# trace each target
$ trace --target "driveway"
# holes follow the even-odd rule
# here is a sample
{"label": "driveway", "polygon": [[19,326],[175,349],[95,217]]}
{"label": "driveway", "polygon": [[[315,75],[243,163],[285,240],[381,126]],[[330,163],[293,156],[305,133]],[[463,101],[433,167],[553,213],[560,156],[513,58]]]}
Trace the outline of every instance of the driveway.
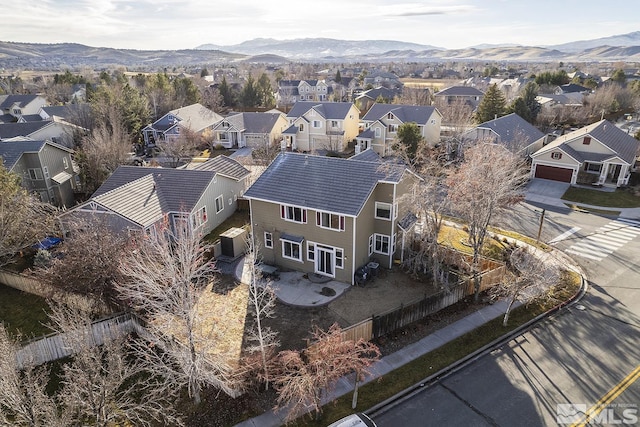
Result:
{"label": "driveway", "polygon": [[527,195],[530,193],[537,195],[545,196],[551,198],[555,198],[560,199],[564,194],[570,186],[570,184],[562,182],[538,178],[532,178],[527,187]]}

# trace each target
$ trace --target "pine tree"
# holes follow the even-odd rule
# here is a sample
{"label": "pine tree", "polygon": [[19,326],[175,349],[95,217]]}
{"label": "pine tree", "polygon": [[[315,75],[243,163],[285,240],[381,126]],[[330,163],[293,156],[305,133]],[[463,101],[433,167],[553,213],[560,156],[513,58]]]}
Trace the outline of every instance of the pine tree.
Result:
{"label": "pine tree", "polygon": [[505,115],[506,111],[506,100],[503,94],[495,83],[493,85],[489,87],[478,107],[474,116],[474,120],[478,123],[482,123]]}

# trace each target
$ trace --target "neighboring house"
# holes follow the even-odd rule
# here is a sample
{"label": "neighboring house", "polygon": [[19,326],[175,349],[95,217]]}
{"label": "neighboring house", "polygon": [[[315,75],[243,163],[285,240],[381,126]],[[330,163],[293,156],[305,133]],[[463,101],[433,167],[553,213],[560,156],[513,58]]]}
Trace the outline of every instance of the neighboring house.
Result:
{"label": "neighboring house", "polygon": [[546,140],[546,135],[515,113],[514,113],[480,124],[464,133],[461,137],[463,144],[467,145],[482,141],[494,143],[506,146],[510,150],[514,152],[519,152],[527,156],[543,147]]}
{"label": "neighboring house", "polygon": [[571,83],[558,86],[554,89],[554,95],[558,95],[570,93],[577,93],[586,94],[591,93],[591,89],[574,83]]}
{"label": "neighboring house", "polygon": [[403,124],[412,122],[418,125],[421,135],[427,143],[432,144],[439,142],[442,117],[441,113],[433,106],[417,106],[375,103],[362,119],[365,129],[356,137],[356,153],[371,148],[382,157],[392,153],[392,145],[397,139],[397,130]]}
{"label": "neighboring house", "polygon": [[19,139],[14,140],[0,142],[0,156],[3,166],[8,170],[20,176],[22,186],[31,193],[38,194],[41,200],[59,207],[70,207],[75,205],[74,191],[77,187],[77,172],[73,169],[72,150],[50,141]]}
{"label": "neighboring house", "polygon": [[400,94],[400,90],[381,87],[367,90],[363,92],[355,98],[354,103],[361,112],[365,112],[369,110],[373,104],[377,102],[392,103],[395,97]]}
{"label": "neighboring house", "polygon": [[43,140],[48,139],[61,145],[71,147],[73,144],[73,135],[75,130],[82,130],[84,129],[65,121],[51,120],[43,121],[45,120],[37,121],[10,123],[0,124],[0,141],[19,137],[23,137],[35,140]]}
{"label": "neighboring house", "polygon": [[391,268],[394,257],[399,252],[397,242],[399,210],[404,210],[399,201],[402,195],[407,193],[416,177],[399,164],[381,168],[380,162],[317,156],[286,152],[279,155],[244,195],[250,202],[252,236],[264,263],[304,272],[317,274],[352,284],[357,269],[373,260],[385,268]]}
{"label": "neighboring house", "polygon": [[369,85],[374,87],[378,87],[383,86],[387,88],[401,88],[403,85],[397,75],[393,73],[375,70],[370,73],[364,76],[362,84],[365,88]]}
{"label": "neighboring house", "polygon": [[63,120],[72,123],[78,123],[84,118],[90,115],[90,105],[87,103],[75,103],[62,106],[53,106],[43,107],[39,110],[38,115],[41,120],[49,120],[53,121],[58,120]]}
{"label": "neighboring house", "polygon": [[213,140],[214,145],[220,144],[226,148],[239,148],[246,147],[255,148],[267,146],[281,139],[282,131],[286,128],[288,123],[285,114],[278,112],[245,112],[231,115],[223,119],[214,125],[213,130],[214,133]]}
{"label": "neighboring house", "polygon": [[574,92],[572,93],[567,93],[558,95],[554,94],[547,94],[537,95],[536,100],[541,104],[541,112],[544,114],[550,114],[559,113],[568,108],[574,110],[576,110],[584,108],[583,100],[585,95],[580,92]]}
{"label": "neighboring house", "polygon": [[23,115],[33,115],[38,114],[40,108],[49,104],[46,99],[38,95],[18,95],[0,95],[0,124],[5,123],[11,123],[18,122]]}
{"label": "neighboring house", "polygon": [[142,129],[145,145],[149,146],[153,146],[160,142],[175,140],[179,138],[184,131],[188,131],[205,137],[212,138],[212,135],[207,135],[208,132],[212,132],[213,126],[224,117],[198,103],[188,106],[182,107],[171,111],[160,118],[153,123],[148,125]]}
{"label": "neighboring house", "polygon": [[165,225],[175,230],[176,222],[187,220],[193,230],[205,235],[218,226],[236,210],[237,200],[244,190],[245,182],[243,176],[248,175],[248,171],[231,159],[216,159],[217,168],[204,162],[198,170],[120,166],[86,202],[61,216],[61,223],[66,232],[70,230],[73,219],[84,219],[89,221],[102,220],[112,231],[125,233],[130,232],[157,230]]}
{"label": "neighboring house", "polygon": [[549,179],[573,184],[580,183],[591,183],[601,185],[622,186],[628,184],[631,171],[635,164],[640,142],[607,120],[602,120],[559,137],[531,155],[532,160],[531,177]]}
{"label": "neighboring house", "polygon": [[329,96],[334,89],[323,80],[317,80],[280,80],[278,83],[278,91],[276,97],[276,102],[278,106],[289,106],[294,104],[299,101],[308,101],[321,102],[328,101]]}
{"label": "neighboring house", "polygon": [[354,140],[358,134],[359,122],[359,111],[351,102],[308,102],[296,102],[287,115],[289,127],[283,131],[284,143],[288,149],[306,152],[312,152],[317,150],[344,151],[348,142]]}
{"label": "neighboring house", "polygon": [[443,105],[449,105],[457,103],[464,103],[470,105],[474,111],[481,101],[484,95],[484,93],[476,88],[471,86],[451,86],[435,93],[434,96],[436,104],[443,103]]}

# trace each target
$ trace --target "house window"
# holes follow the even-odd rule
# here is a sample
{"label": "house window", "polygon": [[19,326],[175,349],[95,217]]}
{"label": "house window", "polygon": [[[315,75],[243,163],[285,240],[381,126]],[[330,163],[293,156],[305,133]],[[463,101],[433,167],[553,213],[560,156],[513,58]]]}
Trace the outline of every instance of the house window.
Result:
{"label": "house window", "polygon": [[265,248],[273,248],[273,236],[271,232],[265,232],[264,235],[264,244]]}
{"label": "house window", "polygon": [[345,227],[345,217],[343,216],[330,213],[326,212],[316,212],[316,222],[319,227],[340,231],[344,231]]}
{"label": "house window", "polygon": [[43,179],[42,170],[38,168],[33,168],[35,169],[29,169],[29,175],[30,179],[35,180],[41,180]]}
{"label": "house window", "polygon": [[594,163],[586,163],[585,166],[585,171],[595,173],[600,173],[602,169],[602,164]]}
{"label": "house window", "polygon": [[332,128],[338,127],[338,121],[332,120],[331,123],[331,127],[334,127]]}
{"label": "house window", "polygon": [[301,123],[299,126],[299,131],[302,132],[304,131],[304,124]]}
{"label": "house window", "polygon": [[388,127],[389,132],[394,133],[396,133],[398,128],[398,125],[396,124],[389,124]]}
{"label": "house window", "polygon": [[314,261],[315,259],[315,243],[311,242],[307,242],[307,260],[310,261]]}
{"label": "house window", "polygon": [[432,124],[436,124],[436,120],[435,119],[431,119],[430,122]]}
{"label": "house window", "polygon": [[390,243],[390,237],[387,235],[377,234],[377,232],[374,236],[374,252],[385,255],[389,255]]}
{"label": "house window", "polygon": [[381,129],[379,128],[375,128],[375,137],[377,138],[381,137]]}
{"label": "house window", "polygon": [[64,169],[68,169],[69,165],[68,166],[68,161],[66,157],[63,157],[63,165]]}
{"label": "house window", "polygon": [[393,119],[393,115],[392,113],[388,113],[387,115],[387,119]]}
{"label": "house window", "polygon": [[285,258],[294,260],[298,261],[302,261],[301,250],[301,245],[300,243],[287,240],[282,240],[282,256]]}
{"label": "house window", "polygon": [[335,267],[340,269],[344,268],[344,255],[343,250],[339,248],[335,248]]}
{"label": "house window", "polygon": [[307,213],[306,209],[301,208],[292,206],[281,205],[281,218],[288,221],[302,223],[307,223]]}
{"label": "house window", "polygon": [[224,208],[224,203],[222,194],[215,199],[216,214],[217,213],[221,212]]}
{"label": "house window", "polygon": [[203,206],[202,208],[197,211],[194,215],[192,220],[193,228],[195,228],[199,227],[207,222],[207,215],[206,206]]}
{"label": "house window", "polygon": [[376,202],[375,205],[375,219],[391,220],[391,217],[392,205],[388,203],[380,202]]}
{"label": "house window", "polygon": [[374,247],[374,235],[371,235],[369,238],[368,250],[368,254],[370,257],[373,253]]}
{"label": "house window", "polygon": [[589,136],[585,136],[583,139],[583,144],[585,145],[589,145],[591,141],[591,137]]}
{"label": "house window", "polygon": [[44,176],[45,179],[49,179],[50,177],[49,173],[48,168],[47,166],[43,166],[43,170]]}
{"label": "house window", "polygon": [[313,128],[320,128],[321,126],[321,122],[316,120],[314,120],[313,123]]}
{"label": "house window", "polygon": [[562,153],[558,152],[555,152],[551,153],[551,158],[554,159],[558,160],[562,158]]}
{"label": "house window", "polygon": [[171,123],[173,123],[175,120],[174,116],[170,114],[170,115],[167,116],[168,121]]}

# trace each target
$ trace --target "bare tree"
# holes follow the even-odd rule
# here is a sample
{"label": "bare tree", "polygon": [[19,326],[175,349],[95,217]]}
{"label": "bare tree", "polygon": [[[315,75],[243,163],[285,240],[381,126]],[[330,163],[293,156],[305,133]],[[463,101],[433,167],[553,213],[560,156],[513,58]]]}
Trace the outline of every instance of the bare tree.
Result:
{"label": "bare tree", "polygon": [[518,247],[511,252],[509,259],[509,265],[512,274],[506,276],[506,280],[491,289],[491,293],[494,298],[507,298],[508,304],[503,319],[503,325],[507,326],[510,313],[516,301],[520,301],[526,303],[536,298],[544,295],[551,299],[553,295],[553,286],[557,284],[560,279],[560,271],[557,263],[553,262],[551,255],[535,248],[523,247]]}
{"label": "bare tree", "polygon": [[159,424],[181,425],[181,421],[176,415],[173,403],[180,393],[167,378],[151,374],[145,365],[148,361],[143,358],[130,357],[125,338],[113,338],[105,336],[102,345],[96,345],[91,326],[92,320],[88,313],[61,305],[52,306],[51,318],[52,322],[51,328],[61,334],[66,346],[74,349],[75,353],[69,362],[64,364],[60,390],[57,397],[63,404],[63,410],[75,425],[92,425],[106,427],[117,425],[136,425],[147,426]]}
{"label": "bare tree", "polygon": [[0,159],[0,267],[10,262],[11,257],[19,251],[36,243],[47,235],[55,230],[54,220],[55,208],[48,204],[41,202],[21,187],[19,177],[15,174],[6,170],[2,165]]}
{"label": "bare tree", "polygon": [[92,193],[121,165],[126,163],[132,148],[132,138],[127,131],[123,120],[120,114],[115,108],[111,108],[106,119],[100,120],[89,136],[84,138],[81,149],[78,155],[78,162],[81,169],[80,174],[85,192]]}
{"label": "bare tree", "polygon": [[254,325],[250,330],[248,337],[248,341],[253,343],[245,349],[250,354],[259,354],[260,358],[260,370],[265,383],[265,389],[268,390],[270,379],[268,367],[268,362],[271,360],[280,344],[277,338],[277,332],[264,325],[265,320],[274,316],[275,310],[276,296],[274,291],[269,282],[263,281],[258,267],[262,262],[258,246],[254,244],[254,239],[247,238],[246,243],[249,250],[248,252],[253,261],[250,274],[251,275],[249,287],[249,300],[250,312],[253,316],[254,320]]}
{"label": "bare tree", "polygon": [[488,228],[494,215],[498,212],[520,202],[523,198],[520,189],[528,177],[522,158],[514,154],[502,146],[494,144],[481,143],[467,149],[464,154],[464,161],[460,166],[448,179],[450,201],[453,212],[465,221],[468,229],[468,243],[473,250],[472,271],[474,277],[475,301],[479,299],[480,285],[480,259]]}
{"label": "bare tree", "polygon": [[18,364],[17,354],[20,349],[20,337],[12,338],[4,326],[0,323],[0,371],[0,425],[7,426],[26,426],[30,427],[43,426],[64,426],[62,419],[58,414],[58,401],[47,393],[47,387],[50,376],[50,370],[45,366],[35,367],[28,361],[23,369]]}
{"label": "bare tree", "polygon": [[[214,352],[217,343],[225,338],[216,336],[215,330],[205,323],[198,311],[200,298],[203,292],[212,292],[211,287],[216,280],[214,265],[208,261],[206,255],[210,247],[200,241],[199,235],[191,231],[189,220],[175,221],[175,229],[166,227],[136,240],[135,247],[128,257],[122,259],[120,268],[125,280],[116,285],[121,297],[145,322],[146,338],[151,345],[136,348],[141,356],[151,360],[156,374],[173,378],[177,387],[187,386],[190,397],[198,404],[201,400],[201,390],[204,385],[212,385],[233,396],[235,384],[232,370],[228,363],[229,355]],[[224,313],[224,308],[220,304],[214,308]]]}
{"label": "bare tree", "polygon": [[166,156],[169,160],[169,166],[174,168],[179,166],[181,162],[191,158],[199,152],[199,148],[204,145],[204,143],[199,135],[186,129],[182,129],[180,136],[177,138],[160,142],[157,144],[164,156]]}
{"label": "bare tree", "polygon": [[290,421],[305,413],[308,407],[314,409],[317,419],[321,412],[323,395],[334,386],[338,379],[351,373],[356,372],[356,381],[363,375],[368,374],[368,368],[380,357],[380,351],[375,344],[361,340],[356,341],[343,340],[341,328],[335,323],[326,333],[317,328],[313,332],[313,338],[315,342],[311,347],[301,351],[284,351],[280,353],[275,368],[274,384],[278,394],[276,410],[289,409],[285,420]]}
{"label": "bare tree", "polygon": [[103,218],[99,216],[94,216],[91,221],[78,219],[64,225],[69,234],[57,250],[59,256],[51,258],[47,264],[34,270],[37,277],[42,281],[61,291],[74,293],[91,297],[113,308],[122,307],[114,285],[123,279],[118,268],[121,259],[127,255],[127,248],[129,240],[127,235],[114,233]]}
{"label": "bare tree", "polygon": [[404,86],[400,95],[396,96],[393,101],[394,104],[412,105],[423,106],[431,105],[431,95],[429,89],[424,87],[418,87]]}

